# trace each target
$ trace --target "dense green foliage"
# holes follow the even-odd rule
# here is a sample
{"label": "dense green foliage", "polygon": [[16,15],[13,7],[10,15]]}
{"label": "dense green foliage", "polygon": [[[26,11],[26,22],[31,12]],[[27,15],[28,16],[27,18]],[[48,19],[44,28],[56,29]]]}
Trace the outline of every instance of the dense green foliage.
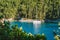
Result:
{"label": "dense green foliage", "polygon": [[33,35],[30,33],[29,34],[23,31],[22,28],[18,28],[18,26],[17,25],[10,27],[10,23],[6,21],[3,23],[0,22],[0,40],[46,40],[46,39],[45,35],[39,35],[41,34]]}
{"label": "dense green foliage", "polygon": [[38,19],[56,19],[60,18],[60,0],[0,0],[0,18],[25,18]]}

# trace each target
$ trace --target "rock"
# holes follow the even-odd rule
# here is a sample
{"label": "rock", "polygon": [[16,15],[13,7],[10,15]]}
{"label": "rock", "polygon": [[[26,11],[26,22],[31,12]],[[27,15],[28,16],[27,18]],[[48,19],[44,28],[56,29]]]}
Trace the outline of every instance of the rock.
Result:
{"label": "rock", "polygon": [[60,26],[60,21],[58,24],[59,28]]}

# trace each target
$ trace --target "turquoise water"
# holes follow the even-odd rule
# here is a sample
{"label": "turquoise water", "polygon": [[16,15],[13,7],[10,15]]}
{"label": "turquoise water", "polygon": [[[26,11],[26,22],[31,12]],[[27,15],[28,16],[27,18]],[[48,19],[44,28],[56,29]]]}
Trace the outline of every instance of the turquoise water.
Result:
{"label": "turquoise water", "polygon": [[17,22],[11,22],[11,26],[14,25],[16,25],[17,23],[18,27],[22,27],[24,31],[26,31],[28,33],[36,34],[40,34],[44,33],[47,38],[47,40],[54,40],[54,36],[53,32],[54,30],[59,32],[60,30],[58,28],[58,23],[42,23],[37,25],[37,26],[36,28],[36,24],[24,22],[19,22],[15,21]]}

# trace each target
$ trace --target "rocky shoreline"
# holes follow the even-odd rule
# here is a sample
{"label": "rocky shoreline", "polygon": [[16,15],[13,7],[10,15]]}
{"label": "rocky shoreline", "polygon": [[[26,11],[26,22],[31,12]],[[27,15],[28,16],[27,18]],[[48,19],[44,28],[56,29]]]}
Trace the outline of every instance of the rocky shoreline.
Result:
{"label": "rocky shoreline", "polygon": [[2,22],[7,21],[11,22],[14,21],[25,22],[31,22],[35,21],[40,22],[44,22],[44,20],[39,20],[27,19],[15,20],[12,18],[8,19],[2,18],[4,19],[0,19],[0,22],[4,23]]}
{"label": "rocky shoreline", "polygon": [[6,21],[9,21],[10,22],[14,20],[15,19],[11,18],[7,19],[3,18],[4,19],[0,19],[0,22],[4,23],[2,22]]}
{"label": "rocky shoreline", "polygon": [[35,21],[40,22],[44,22],[44,20],[38,20],[28,19],[26,20],[18,20],[21,22],[31,22]]}

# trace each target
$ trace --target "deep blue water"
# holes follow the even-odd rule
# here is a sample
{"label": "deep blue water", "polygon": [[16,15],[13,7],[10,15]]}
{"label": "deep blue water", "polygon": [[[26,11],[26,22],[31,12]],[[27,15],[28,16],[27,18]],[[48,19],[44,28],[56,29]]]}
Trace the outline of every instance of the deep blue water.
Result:
{"label": "deep blue water", "polygon": [[17,22],[11,22],[11,26],[14,25],[16,25],[17,23],[18,27],[22,27],[24,31],[26,31],[28,33],[36,34],[40,34],[44,33],[47,38],[47,40],[54,40],[54,37],[53,30],[58,31],[60,31],[58,28],[58,23],[44,23],[38,24],[36,28],[35,26],[37,25],[35,25],[32,23],[23,22],[19,22],[15,21]]}

